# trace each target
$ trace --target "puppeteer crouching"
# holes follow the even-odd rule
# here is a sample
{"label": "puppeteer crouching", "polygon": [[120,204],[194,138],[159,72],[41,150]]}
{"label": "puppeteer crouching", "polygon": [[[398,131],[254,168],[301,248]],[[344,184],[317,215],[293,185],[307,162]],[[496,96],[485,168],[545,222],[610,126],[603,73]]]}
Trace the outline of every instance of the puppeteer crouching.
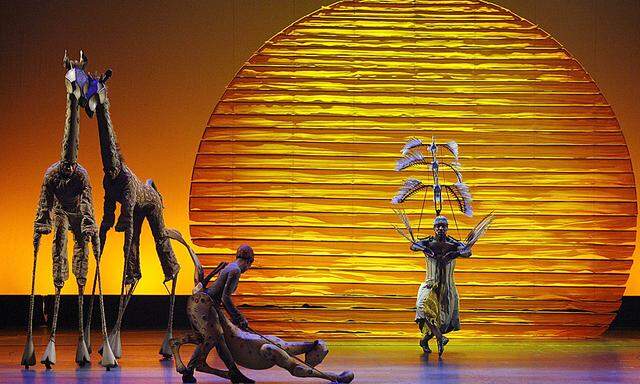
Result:
{"label": "puppeteer crouching", "polygon": [[421,346],[426,353],[431,353],[428,342],[434,335],[437,339],[439,354],[443,353],[444,347],[449,341],[443,334],[460,329],[459,308],[459,298],[454,278],[454,271],[457,257],[471,257],[471,251],[461,242],[447,235],[448,222],[445,216],[438,216],[434,221],[434,228],[435,236],[426,237],[411,245],[411,250],[424,252],[426,260],[426,279],[420,286],[416,302],[416,315],[415,320],[422,333]]}
{"label": "puppeteer crouching", "polygon": [[[310,342],[288,342],[277,337],[260,334],[251,328],[243,315],[235,306],[231,297],[238,285],[240,276],[250,268],[254,259],[253,249],[246,244],[238,248],[235,261],[230,263],[222,263],[206,277],[196,254],[191,249],[190,253],[196,268],[196,285],[193,295],[188,299],[187,312],[193,331],[180,338],[171,339],[171,343],[177,371],[182,374],[183,383],[195,383],[194,371],[198,371],[212,374],[228,379],[234,383],[255,383],[243,375],[238,366],[259,370],[267,369],[276,365],[289,371],[293,376],[321,378],[336,383],[350,383],[354,377],[353,371],[345,371],[339,374],[321,371],[315,367],[321,363],[329,351],[327,346],[321,339]],[[215,369],[207,364],[207,356],[214,347],[228,370]],[[180,347],[185,344],[195,344],[196,347],[190,360],[185,367],[180,356]],[[211,287],[207,287],[210,280],[218,274]],[[304,355],[304,360],[300,359],[297,355]],[[230,319],[225,312],[229,313]]]}

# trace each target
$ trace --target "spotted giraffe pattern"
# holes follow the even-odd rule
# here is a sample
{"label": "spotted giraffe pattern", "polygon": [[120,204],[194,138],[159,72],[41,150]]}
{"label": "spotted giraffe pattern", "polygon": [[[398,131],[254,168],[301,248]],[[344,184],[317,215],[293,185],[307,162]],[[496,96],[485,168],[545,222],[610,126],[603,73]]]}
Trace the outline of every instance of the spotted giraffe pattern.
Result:
{"label": "spotted giraffe pattern", "polygon": [[[277,365],[289,371],[295,377],[317,377],[340,383],[350,383],[354,376],[351,371],[346,371],[339,374],[321,372],[313,368],[322,362],[329,350],[323,341],[292,343],[273,336],[261,336],[241,329],[234,325],[224,314],[219,304],[215,303],[211,297],[201,291],[189,297],[187,304],[187,312],[193,331],[181,338],[172,339],[171,344],[178,372],[189,377],[196,370],[217,375],[224,378],[230,378],[229,372],[216,369],[206,365],[207,354],[221,341],[226,343],[236,363],[241,366],[252,369],[267,369]],[[180,357],[179,350],[183,344],[196,344],[196,349],[186,368]],[[291,356],[305,353],[305,364],[299,361]],[[220,337],[221,331],[223,335],[222,341]]]}

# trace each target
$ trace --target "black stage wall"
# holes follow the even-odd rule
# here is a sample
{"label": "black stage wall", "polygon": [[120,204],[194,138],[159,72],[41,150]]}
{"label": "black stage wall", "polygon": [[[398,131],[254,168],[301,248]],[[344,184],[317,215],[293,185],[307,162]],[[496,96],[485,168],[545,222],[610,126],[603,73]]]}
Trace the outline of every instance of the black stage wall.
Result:
{"label": "black stage wall", "polygon": [[[167,326],[169,297],[165,295],[141,295],[132,297],[123,322],[123,329],[161,329]],[[0,295],[1,310],[0,323],[0,329],[16,328],[26,327],[28,316],[29,296],[23,295]],[[608,330],[640,330],[640,296],[623,296],[620,308],[616,317]],[[77,296],[69,295],[62,295],[58,327],[64,329],[74,329],[77,325]],[[34,326],[50,325],[53,309],[54,295],[37,295],[35,299]],[[174,327],[178,329],[189,327],[188,321],[185,315],[188,295],[178,295],[176,301]],[[118,306],[118,295],[108,295],[104,297],[107,322],[109,326],[114,324]],[[96,299],[92,323],[94,329],[99,329],[100,320],[97,301]],[[84,304],[86,313],[88,311],[90,296],[85,296]]]}

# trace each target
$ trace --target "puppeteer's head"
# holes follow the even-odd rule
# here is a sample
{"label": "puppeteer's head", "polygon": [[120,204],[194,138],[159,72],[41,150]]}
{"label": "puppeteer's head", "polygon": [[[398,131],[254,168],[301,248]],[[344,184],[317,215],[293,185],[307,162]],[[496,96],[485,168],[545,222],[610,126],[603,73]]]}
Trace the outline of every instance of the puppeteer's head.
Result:
{"label": "puppeteer's head", "polygon": [[252,248],[248,245],[245,244],[240,246],[237,250],[236,257],[236,261],[242,272],[244,272],[250,268],[254,260],[254,252]]}
{"label": "puppeteer's head", "polygon": [[77,163],[64,160],[60,162],[60,175],[61,175],[63,179],[67,179],[71,177],[75,171],[77,166]]}
{"label": "puppeteer's head", "polygon": [[444,238],[446,236],[448,229],[448,221],[446,217],[441,215],[437,216],[434,220],[434,230],[436,237],[440,238]]}

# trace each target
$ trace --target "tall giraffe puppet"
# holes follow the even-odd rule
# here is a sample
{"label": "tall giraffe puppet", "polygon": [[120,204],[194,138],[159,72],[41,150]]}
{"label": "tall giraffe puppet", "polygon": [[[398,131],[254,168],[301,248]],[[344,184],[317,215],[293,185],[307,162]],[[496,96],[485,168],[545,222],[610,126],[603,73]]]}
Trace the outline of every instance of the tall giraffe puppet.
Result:
{"label": "tall giraffe puppet", "polygon": [[[143,183],[126,164],[120,150],[110,115],[110,104],[104,84],[111,75],[111,70],[107,70],[100,80],[97,102],[95,108],[104,174],[103,185],[105,193],[104,200],[104,213],[100,227],[100,237],[102,250],[106,242],[107,232],[115,225],[115,232],[124,232],[124,252],[125,264],[123,272],[120,298],[117,320],[109,336],[115,357],[120,358],[122,354],[120,331],[125,311],[138,282],[141,278],[140,253],[139,248],[142,225],[146,218],[154,238],[156,250],[164,275],[163,285],[171,281],[169,317],[166,335],[159,352],[164,358],[169,358],[173,355],[168,341],[172,338],[172,329],[176,282],[180,268],[169,240],[176,230],[168,231],[164,222],[162,197],[151,178]],[[121,208],[117,223],[114,216],[117,202]]]}
{"label": "tall giraffe puppet", "polygon": [[75,361],[82,367],[90,360],[83,329],[83,296],[89,260],[89,244],[91,243],[96,261],[96,275],[98,279],[100,305],[105,349],[100,364],[108,369],[117,366],[117,362],[108,343],[99,269],[100,260],[98,235],[94,217],[91,187],[87,171],[77,162],[79,146],[79,105],[88,103],[89,93],[88,79],[83,71],[88,58],[80,51],[80,61],[70,61],[65,52],[64,65],[67,71],[65,77],[67,90],[66,117],[62,145],[61,160],[50,166],[46,171],[42,185],[34,227],[34,258],[27,339],[21,363],[26,369],[35,364],[35,350],[32,337],[34,300],[34,290],[38,249],[41,236],[53,232],[54,236],[52,249],[53,257],[53,281],[55,289],[55,297],[52,327],[48,343],[41,361],[49,370],[56,362],[55,341],[61,290],[69,276],[69,268],[67,258],[67,231],[71,231],[74,236],[72,271],[78,284],[79,328],[80,334],[77,345]]}

